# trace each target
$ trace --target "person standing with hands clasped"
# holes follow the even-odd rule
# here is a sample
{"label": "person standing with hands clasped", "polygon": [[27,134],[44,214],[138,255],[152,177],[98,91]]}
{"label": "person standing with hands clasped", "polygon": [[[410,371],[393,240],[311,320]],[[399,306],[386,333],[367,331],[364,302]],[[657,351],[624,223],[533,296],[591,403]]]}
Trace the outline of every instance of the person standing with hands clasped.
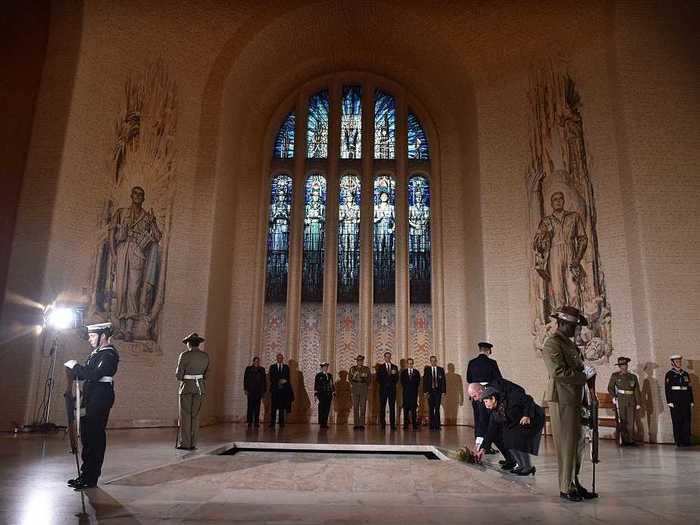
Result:
{"label": "person standing with hands clasped", "polygon": [[398,367],[391,362],[391,352],[384,352],[384,363],[377,365],[377,374],[376,374],[380,392],[380,412],[379,416],[381,428],[384,430],[386,426],[385,413],[387,404],[389,405],[390,425],[392,430],[396,430],[396,416],[395,412],[396,398],[396,385],[399,378]]}
{"label": "person standing with hands clasped", "polygon": [[332,376],[329,372],[329,362],[320,363],[321,371],[316,374],[314,385],[314,395],[318,401],[318,419],[320,428],[325,429],[329,428],[328,421],[332,400],[335,394],[335,387]]}
{"label": "person standing with hands clasped", "polygon": [[666,373],[665,380],[665,391],[667,404],[671,410],[671,415],[673,427],[674,440],[677,447],[685,447],[692,446],[691,439],[691,410],[694,405],[693,393],[688,372],[682,368],[682,355],[676,354],[669,356],[673,367]]}
{"label": "person standing with hands clasped", "polygon": [[246,419],[248,428],[254,427],[259,428],[260,410],[261,401],[266,391],[266,376],[265,369],[261,366],[259,357],[254,357],[252,364],[245,369],[244,378],[244,391],[247,398],[247,412]]}

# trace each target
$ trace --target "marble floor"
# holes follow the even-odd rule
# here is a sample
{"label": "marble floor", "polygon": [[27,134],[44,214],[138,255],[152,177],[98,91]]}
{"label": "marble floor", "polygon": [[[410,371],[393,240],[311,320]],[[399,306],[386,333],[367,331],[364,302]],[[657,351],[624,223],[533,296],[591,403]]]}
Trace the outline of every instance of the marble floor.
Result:
{"label": "marble floor", "polygon": [[[426,431],[383,432],[371,427],[363,433],[344,427],[319,432],[315,425],[289,425],[282,431],[248,431],[244,425],[228,424],[204,428],[198,451],[190,452],[174,450],[175,429],[111,430],[108,434],[108,449],[100,487],[82,492],[71,491],[64,480],[74,475],[75,465],[63,433],[50,435],[0,434],[0,523],[17,524],[92,523],[118,524],[187,523],[353,524],[358,523],[484,523],[493,524],[522,522],[549,523],[697,523],[700,512],[700,450],[650,444],[636,449],[618,449],[612,441],[602,441],[597,488],[602,497],[591,502],[571,503],[559,500],[556,479],[556,461],[551,438],[544,440],[535,477],[523,478],[504,474],[493,465],[478,467],[451,460],[440,461],[418,456],[394,456],[387,452],[368,454],[261,451],[243,451],[231,456],[213,454],[239,442],[399,445],[434,445],[449,455],[473,437],[471,427],[447,427],[438,433]],[[591,469],[586,464],[583,483],[590,487]]]}

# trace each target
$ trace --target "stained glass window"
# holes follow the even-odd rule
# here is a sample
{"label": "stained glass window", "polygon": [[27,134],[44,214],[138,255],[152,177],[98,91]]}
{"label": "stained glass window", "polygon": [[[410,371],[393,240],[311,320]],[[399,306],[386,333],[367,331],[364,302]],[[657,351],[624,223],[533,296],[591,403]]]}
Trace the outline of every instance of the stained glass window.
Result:
{"label": "stained glass window", "polygon": [[395,154],[396,106],[394,97],[380,90],[378,88],[375,92],[375,106],[374,159],[395,159]]}
{"label": "stained glass window", "polygon": [[429,146],[426,134],[418,118],[410,111],[407,118],[408,142],[408,158],[416,160],[429,160]]}
{"label": "stained glass window", "polygon": [[287,279],[292,193],[292,178],[287,175],[278,175],[272,179],[267,242],[266,296],[266,302],[286,302],[287,292]]}
{"label": "stained glass window", "polygon": [[323,298],[324,235],[325,231],[327,193],[326,178],[322,175],[316,173],[307,177],[304,196],[305,204],[303,241],[302,290],[302,302],[322,302]]}
{"label": "stained glass window", "polygon": [[342,303],[358,302],[359,298],[360,237],[360,209],[361,189],[359,177],[354,175],[345,175],[340,178],[339,199],[338,232],[338,271],[337,302]]}
{"label": "stained glass window", "polygon": [[423,176],[411,176],[408,183],[409,261],[410,303],[430,303],[431,293],[431,234],[430,191],[429,180]]}
{"label": "stained glass window", "polygon": [[307,128],[307,158],[327,158],[328,152],[329,107],[328,90],[323,90],[311,96],[309,102]]}
{"label": "stained glass window", "polygon": [[293,158],[294,154],[295,134],[295,116],[294,112],[290,112],[285,119],[279,130],[275,141],[273,155],[276,158],[286,159],[287,158]]}
{"label": "stained glass window", "polygon": [[346,159],[357,159],[361,158],[362,113],[361,108],[361,87],[357,86],[346,86],[343,89],[341,124],[341,158]]}
{"label": "stained glass window", "polygon": [[393,303],[395,296],[395,180],[389,176],[380,176],[375,179],[374,186],[373,247],[374,303]]}

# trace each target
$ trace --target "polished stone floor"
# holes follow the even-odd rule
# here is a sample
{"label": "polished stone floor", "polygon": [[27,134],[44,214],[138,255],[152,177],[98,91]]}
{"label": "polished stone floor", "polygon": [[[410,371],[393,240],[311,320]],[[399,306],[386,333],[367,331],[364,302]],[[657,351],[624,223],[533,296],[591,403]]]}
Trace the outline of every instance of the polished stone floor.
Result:
{"label": "polished stone floor", "polygon": [[[393,456],[388,452],[368,454],[260,451],[224,456],[212,454],[235,442],[433,445],[449,454],[473,437],[470,427],[446,427],[440,433],[404,431],[382,433],[374,427],[360,433],[344,427],[319,432],[315,425],[289,425],[282,431],[247,431],[244,425],[229,424],[204,428],[198,451],[189,452],[174,450],[175,429],[113,430],[108,433],[108,450],[100,487],[80,493],[70,490],[64,483],[76,470],[63,433],[46,436],[0,434],[0,523],[44,524],[63,523],[143,524],[158,523],[211,523],[330,524],[381,523],[385,524],[508,523],[524,522],[551,523],[697,523],[700,512],[700,450],[652,444],[636,449],[618,449],[611,440],[602,442],[597,488],[602,497],[591,502],[570,503],[559,500],[556,479],[556,463],[551,438],[544,441],[535,477],[522,478],[503,474],[493,466],[478,467],[454,461],[429,460],[421,456]],[[583,483],[590,487],[591,469],[586,464]]]}

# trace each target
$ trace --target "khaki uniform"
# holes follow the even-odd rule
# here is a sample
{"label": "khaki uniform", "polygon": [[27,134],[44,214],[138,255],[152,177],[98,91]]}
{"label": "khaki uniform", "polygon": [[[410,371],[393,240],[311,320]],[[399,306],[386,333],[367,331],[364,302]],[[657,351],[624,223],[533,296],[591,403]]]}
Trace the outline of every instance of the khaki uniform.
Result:
{"label": "khaki uniform", "polygon": [[637,376],[629,372],[622,373],[620,371],[612,373],[608,386],[608,391],[613,398],[617,400],[617,410],[620,423],[620,431],[622,435],[622,445],[634,443],[634,424],[636,412],[636,407],[641,405],[641,393]]}
{"label": "khaki uniform", "polygon": [[179,356],[176,376],[179,381],[179,420],[178,447],[191,449],[196,447],[199,430],[199,415],[202,403],[205,396],[205,383],[209,362],[209,357],[207,353],[196,348],[182,352]]}
{"label": "khaki uniform", "polygon": [[587,379],[584,370],[584,365],[576,345],[570,340],[557,332],[546,341],[543,350],[543,358],[550,374],[544,400],[548,403],[554,441],[557,452],[559,473],[560,492],[566,493],[575,488],[575,480],[581,466],[581,460],[584,444],[581,423],[583,391]]}
{"label": "khaki uniform", "polygon": [[364,426],[368,395],[368,391],[371,375],[370,367],[364,366],[359,366],[355,365],[350,368],[349,375],[349,380],[351,384],[352,393],[354,426]]}

